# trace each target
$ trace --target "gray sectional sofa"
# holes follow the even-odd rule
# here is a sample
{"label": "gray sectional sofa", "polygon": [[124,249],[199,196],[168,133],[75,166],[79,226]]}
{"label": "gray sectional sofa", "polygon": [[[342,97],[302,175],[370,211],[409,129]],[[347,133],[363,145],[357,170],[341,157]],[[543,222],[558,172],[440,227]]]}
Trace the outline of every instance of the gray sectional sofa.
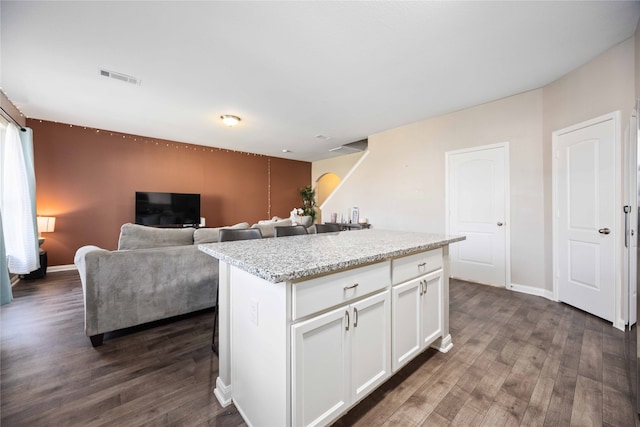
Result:
{"label": "gray sectional sofa", "polygon": [[[218,261],[198,250],[198,244],[217,242],[219,228],[195,228],[173,229],[155,228],[132,224],[124,224],[121,228],[118,250],[112,251],[93,246],[84,246],[77,250],[74,260],[79,272],[83,288],[85,317],[85,334],[90,337],[94,346],[101,345],[105,333],[215,306],[218,281]],[[248,223],[240,223],[231,228],[248,228]]]}
{"label": "gray sectional sofa", "polygon": [[[220,228],[248,228],[249,224],[245,222],[231,226],[214,228],[156,228],[133,224],[124,224],[121,229],[117,251],[112,251],[93,246],[83,246],[77,250],[74,260],[79,272],[83,288],[85,319],[85,333],[91,340],[94,347],[103,344],[104,333],[209,308],[215,306],[218,281],[218,260],[198,250],[198,245],[217,242]],[[275,218],[261,221],[251,227],[260,229],[263,237],[274,237],[274,227],[292,225],[291,219]]]}

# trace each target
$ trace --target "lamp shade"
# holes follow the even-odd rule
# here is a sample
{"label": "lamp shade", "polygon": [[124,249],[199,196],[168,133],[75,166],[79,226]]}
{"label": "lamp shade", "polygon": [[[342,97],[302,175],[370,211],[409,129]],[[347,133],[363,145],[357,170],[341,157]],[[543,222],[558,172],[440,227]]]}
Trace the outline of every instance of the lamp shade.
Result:
{"label": "lamp shade", "polygon": [[53,232],[55,228],[55,223],[56,217],[37,216],[37,222],[38,230],[40,233],[45,232]]}

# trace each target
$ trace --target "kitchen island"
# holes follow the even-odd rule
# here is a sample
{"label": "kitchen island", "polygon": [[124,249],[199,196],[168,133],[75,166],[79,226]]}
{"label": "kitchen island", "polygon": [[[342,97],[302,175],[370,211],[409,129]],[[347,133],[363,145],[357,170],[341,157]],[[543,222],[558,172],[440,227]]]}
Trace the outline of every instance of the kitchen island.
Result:
{"label": "kitchen island", "polygon": [[199,245],[200,250],[219,259],[219,374],[214,392],[223,407],[233,402],[249,425],[283,426],[328,425],[384,382],[399,369],[431,345],[444,353],[452,347],[448,317],[448,244],[465,239],[422,233],[373,230],[356,231]]}

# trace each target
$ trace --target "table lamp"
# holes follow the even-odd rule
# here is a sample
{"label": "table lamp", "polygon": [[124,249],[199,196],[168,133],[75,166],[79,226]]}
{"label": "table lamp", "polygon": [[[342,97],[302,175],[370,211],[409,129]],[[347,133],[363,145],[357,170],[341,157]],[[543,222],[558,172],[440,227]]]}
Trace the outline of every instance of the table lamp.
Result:
{"label": "table lamp", "polygon": [[38,237],[39,245],[42,245],[46,239],[42,235],[42,233],[47,232],[53,232],[55,228],[55,223],[56,217],[37,216]]}

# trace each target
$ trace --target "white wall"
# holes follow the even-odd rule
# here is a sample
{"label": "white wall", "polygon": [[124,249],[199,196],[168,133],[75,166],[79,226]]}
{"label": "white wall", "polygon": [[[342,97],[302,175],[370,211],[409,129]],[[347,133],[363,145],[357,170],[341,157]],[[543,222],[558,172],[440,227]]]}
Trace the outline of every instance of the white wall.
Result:
{"label": "white wall", "polygon": [[369,155],[325,205],[324,212],[346,213],[351,206],[359,206],[361,217],[367,217],[374,228],[445,233],[445,151],[505,142],[510,144],[511,186],[512,282],[522,285],[540,287],[544,280],[544,254],[543,249],[544,239],[540,230],[544,228],[542,160],[542,90],[535,90],[468,109],[377,134],[369,137]]}
{"label": "white wall", "polygon": [[545,204],[547,208],[545,212],[545,249],[546,253],[545,262],[547,288],[552,290],[552,262],[553,258],[552,241],[552,160],[551,156],[552,132],[617,110],[621,110],[621,131],[627,129],[635,101],[635,49],[634,36],[608,50],[591,61],[545,87],[543,93],[544,164],[545,178]]}
{"label": "white wall", "polygon": [[[369,155],[325,205],[324,212],[347,213],[351,206],[359,206],[361,217],[368,217],[374,228],[423,231],[445,233],[445,151],[505,142],[510,142],[511,218],[511,263],[512,283],[552,291],[551,200],[551,132],[617,110],[621,110],[623,131],[628,124],[635,97],[635,41],[631,38],[605,52],[591,61],[543,88],[369,136]],[[331,159],[322,162],[322,171],[331,171]]]}

